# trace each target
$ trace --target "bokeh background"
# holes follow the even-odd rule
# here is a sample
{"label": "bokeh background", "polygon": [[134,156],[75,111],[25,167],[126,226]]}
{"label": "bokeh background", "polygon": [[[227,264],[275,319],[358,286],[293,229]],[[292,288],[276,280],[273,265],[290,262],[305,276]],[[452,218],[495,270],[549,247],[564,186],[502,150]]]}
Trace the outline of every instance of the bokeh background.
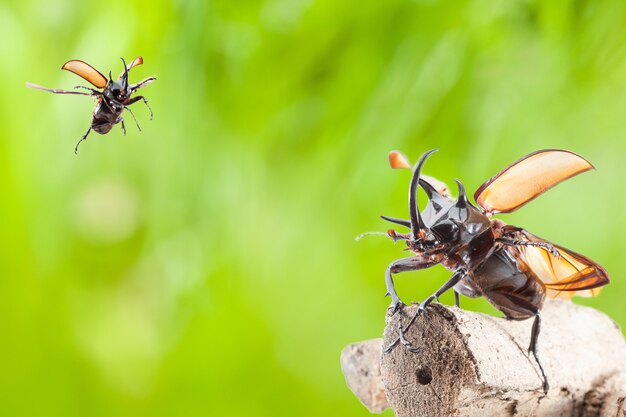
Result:
{"label": "bokeh background", "polygon": [[[339,351],[349,343],[382,335],[386,305],[383,273],[388,263],[406,254],[383,236],[354,241],[358,233],[389,228],[377,215],[405,216],[409,173],[389,170],[386,152],[398,148],[415,160],[424,150],[439,147],[424,171],[448,182],[460,177],[470,191],[517,158],[540,148],[566,148],[583,154],[598,170],[571,179],[504,220],[596,259],[610,271],[613,281],[595,300],[575,300],[602,310],[626,326],[626,240],[624,181],[626,170],[626,5],[623,1],[404,0],[344,2],[325,0],[208,1],[138,1],[0,0],[0,219],[0,416],[368,416],[346,387],[339,366]],[[92,133],[75,156],[72,148],[89,126],[93,102],[89,97],[55,95],[25,88],[26,81],[60,89],[86,83],[59,67],[69,59],[81,58],[107,73],[121,71],[120,55],[129,60],[141,54],[146,63],[130,72],[132,82],[154,74],[159,80],[143,90],[155,113],[154,121],[141,102],[132,107],[143,130],[139,133],[128,113],[126,137],[118,125],[106,137]],[[396,280],[399,293],[406,300],[423,300],[450,275],[440,266],[427,271],[402,275]],[[462,300],[465,308],[494,313],[484,300]]]}

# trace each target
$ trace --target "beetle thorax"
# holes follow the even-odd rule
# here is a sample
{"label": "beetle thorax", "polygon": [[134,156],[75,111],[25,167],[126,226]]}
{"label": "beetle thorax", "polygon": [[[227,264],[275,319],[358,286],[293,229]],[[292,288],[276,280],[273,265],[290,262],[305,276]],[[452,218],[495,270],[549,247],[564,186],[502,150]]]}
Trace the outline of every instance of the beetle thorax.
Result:
{"label": "beetle thorax", "polygon": [[419,240],[408,240],[407,244],[410,250],[417,253],[442,252],[449,253],[457,253],[470,244],[475,239],[491,228],[491,219],[465,199],[454,200],[444,196],[444,198],[430,199],[422,214],[427,229],[421,231]]}

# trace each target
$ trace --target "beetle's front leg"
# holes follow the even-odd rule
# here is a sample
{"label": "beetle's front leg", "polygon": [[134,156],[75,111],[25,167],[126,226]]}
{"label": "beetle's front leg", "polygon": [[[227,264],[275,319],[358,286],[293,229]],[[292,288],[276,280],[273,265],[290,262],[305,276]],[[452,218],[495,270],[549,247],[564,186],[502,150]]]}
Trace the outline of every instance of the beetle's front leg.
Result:
{"label": "beetle's front leg", "polygon": [[410,352],[418,352],[420,349],[412,345],[406,338],[405,333],[416,320],[420,316],[421,316],[429,305],[436,299],[455,286],[467,273],[464,269],[461,269],[456,271],[446,283],[432,295],[422,302],[414,315],[403,330],[399,317],[398,332],[399,330],[399,337],[386,348],[383,350],[386,354],[394,348],[398,343],[402,343]]}
{"label": "beetle's front leg", "polygon": [[78,86],[73,87],[76,89],[84,89],[89,91],[95,96],[101,96],[102,94],[103,93],[99,91],[92,88],[87,87],[78,85],[80,86]]}
{"label": "beetle's front leg", "polygon": [[148,100],[143,96],[136,96],[129,100],[128,99],[127,105],[133,104],[134,103],[140,100],[142,100],[150,112],[150,118],[152,121],[153,117],[153,112],[151,108],[148,103]]}
{"label": "beetle's front leg", "polygon": [[398,296],[394,286],[393,275],[402,272],[424,269],[435,265],[440,262],[417,255],[412,257],[400,259],[392,262],[388,267],[385,274],[387,291],[386,296],[391,296],[392,301],[389,307],[390,310],[395,313],[403,305],[405,305]]}

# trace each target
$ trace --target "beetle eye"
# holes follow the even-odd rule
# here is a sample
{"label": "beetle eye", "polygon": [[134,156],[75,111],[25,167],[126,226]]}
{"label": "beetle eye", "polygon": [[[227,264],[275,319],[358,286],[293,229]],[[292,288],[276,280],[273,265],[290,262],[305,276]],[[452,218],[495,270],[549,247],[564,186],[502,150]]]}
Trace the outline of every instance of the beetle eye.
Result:
{"label": "beetle eye", "polygon": [[458,232],[458,227],[455,223],[446,222],[444,223],[440,223],[435,225],[431,227],[431,231],[438,237],[438,240],[445,242],[450,241],[456,239]]}

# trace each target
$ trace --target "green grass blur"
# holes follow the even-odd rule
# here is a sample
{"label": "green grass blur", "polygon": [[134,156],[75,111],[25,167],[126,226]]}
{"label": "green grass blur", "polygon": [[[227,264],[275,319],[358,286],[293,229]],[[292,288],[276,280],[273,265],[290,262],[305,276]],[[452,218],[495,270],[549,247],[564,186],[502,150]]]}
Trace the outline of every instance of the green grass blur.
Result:
{"label": "green grass blur", "polygon": [[[0,416],[368,416],[346,387],[339,366],[339,353],[346,344],[381,335],[387,304],[383,274],[388,263],[406,254],[386,238],[353,239],[358,233],[389,228],[377,215],[405,217],[409,174],[388,169],[387,151],[401,149],[414,160],[425,150],[438,147],[425,172],[451,183],[459,177],[470,191],[517,158],[540,148],[566,148],[586,156],[598,169],[570,180],[503,220],[594,258],[608,269],[614,281],[594,300],[576,300],[606,312],[622,326],[626,325],[626,263],[624,179],[626,175],[626,5],[621,1],[404,0],[344,2],[326,0],[73,2],[69,0],[0,0],[0,216],[2,223],[0,242]],[[55,95],[25,88],[26,81],[60,89],[86,83],[59,68],[68,59],[83,59],[106,73],[121,71],[120,57],[143,55],[146,63],[130,72],[132,82],[156,74],[158,81],[142,90],[156,114],[152,122],[143,103],[132,106],[143,132],[126,113],[126,137],[118,125],[106,137],[92,133],[75,157],[72,148],[88,127],[93,106],[91,98]],[[450,274],[441,267],[398,277],[397,288],[404,300],[420,300],[433,292]],[[465,308],[493,312],[484,300],[462,301]]]}

